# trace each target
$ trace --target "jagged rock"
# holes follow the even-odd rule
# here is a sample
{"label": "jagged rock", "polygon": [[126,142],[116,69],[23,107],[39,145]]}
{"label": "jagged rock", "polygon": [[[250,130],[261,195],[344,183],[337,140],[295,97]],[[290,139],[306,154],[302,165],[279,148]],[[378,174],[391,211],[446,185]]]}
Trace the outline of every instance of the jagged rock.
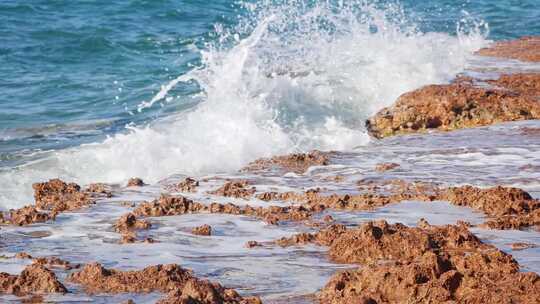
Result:
{"label": "jagged rock", "polygon": [[28,266],[18,275],[13,275],[6,273],[0,273],[0,293],[14,294],[19,296],[37,293],[37,294],[54,293],[65,293],[68,291],[57,278],[54,273],[40,264],[35,263]]}
{"label": "jagged rock", "polygon": [[523,61],[540,62],[540,37],[536,36],[529,36],[528,37],[524,37],[515,40],[501,41],[497,42],[490,46],[482,49],[477,52],[477,54],[484,56],[498,57],[511,59],[515,59]]}
{"label": "jagged rock", "polygon": [[[495,88],[474,86],[471,82],[461,81],[446,85],[430,85],[404,94],[399,97],[395,104],[378,112],[365,123],[370,134],[377,138],[381,138],[395,135],[422,132],[429,130],[450,130],[489,125],[501,122],[534,119],[540,119],[540,103],[537,98],[540,94],[540,74],[511,74],[490,82]],[[523,78],[527,78],[527,83],[523,84]]]}

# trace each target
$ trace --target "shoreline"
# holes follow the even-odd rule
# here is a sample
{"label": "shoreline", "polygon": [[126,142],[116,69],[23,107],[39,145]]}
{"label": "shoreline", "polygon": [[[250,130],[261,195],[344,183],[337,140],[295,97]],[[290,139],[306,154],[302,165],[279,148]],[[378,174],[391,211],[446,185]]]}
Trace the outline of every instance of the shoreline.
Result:
{"label": "shoreline", "polygon": [[[80,212],[90,214],[104,202],[114,205],[114,213],[122,216],[109,218],[103,227],[107,233],[107,246],[142,246],[152,251],[152,246],[167,245],[168,219],[176,216],[221,215],[248,218],[252,221],[264,223],[265,229],[288,229],[286,237],[265,236],[263,240],[247,235],[240,251],[272,251],[277,247],[316,245],[329,248],[329,262],[360,267],[334,274],[319,292],[309,295],[324,303],[374,303],[414,301],[426,302],[463,301],[474,303],[497,301],[540,302],[540,276],[535,272],[521,272],[519,263],[510,255],[476,236],[474,229],[524,230],[538,237],[540,226],[540,185],[532,184],[533,193],[507,186],[495,177],[492,189],[460,185],[467,181],[442,180],[432,177],[418,178],[417,168],[391,158],[373,161],[358,173],[347,175],[347,168],[364,157],[353,153],[312,151],[257,160],[240,171],[241,177],[182,178],[164,185],[145,185],[142,178],[134,178],[124,187],[93,183],[84,188],[73,183],[55,180],[34,185],[35,204],[2,214],[0,232],[11,226],[61,225],[66,217],[77,217]],[[469,132],[482,132],[477,138],[496,133],[489,127],[501,122],[532,122],[503,132],[500,138],[520,136],[533,142],[540,137],[540,72],[505,74],[492,80],[458,77],[453,84],[429,86],[402,95],[394,105],[381,111],[367,121],[369,132],[377,138],[390,137],[380,145],[397,140],[406,141],[433,135],[438,140]],[[78,287],[63,286],[70,280],[83,285],[98,280],[101,285],[93,292],[114,294],[119,292],[142,293],[160,292],[168,295],[159,303],[260,303],[257,294],[244,294],[251,286],[238,285],[240,293],[195,276],[178,279],[190,270],[168,265],[176,274],[162,274],[160,264],[170,264],[151,257],[153,264],[130,271],[69,259],[67,263],[51,261],[51,257],[65,259],[60,255],[39,256],[31,252],[37,258],[18,275],[0,274],[2,293],[29,297],[51,293],[86,293]],[[423,219],[414,227],[380,221],[351,224],[343,214],[374,211],[413,200],[424,204],[441,201],[483,212],[483,224],[462,222],[444,225],[433,225]],[[515,41],[499,42],[478,54],[540,62],[540,38],[526,38]],[[179,227],[183,235],[212,242],[212,237],[229,234],[211,223]],[[539,244],[515,242],[509,245],[516,250],[534,250]],[[534,175],[539,169],[535,162],[515,169]],[[118,193],[133,194],[134,200],[114,201]],[[267,184],[281,177],[291,180],[282,186]],[[146,279],[155,277],[169,287],[145,283]],[[85,264],[82,270],[57,265]],[[27,260],[18,246],[12,247],[8,251],[16,251]],[[473,145],[463,134],[460,143]],[[22,235],[22,243],[33,242]],[[160,235],[158,229],[165,229],[166,235]],[[493,143],[494,150],[504,148]],[[334,174],[333,169],[342,170],[341,174]],[[432,104],[445,105],[440,109]],[[397,138],[404,133],[409,137]],[[325,174],[316,176],[318,170]]]}

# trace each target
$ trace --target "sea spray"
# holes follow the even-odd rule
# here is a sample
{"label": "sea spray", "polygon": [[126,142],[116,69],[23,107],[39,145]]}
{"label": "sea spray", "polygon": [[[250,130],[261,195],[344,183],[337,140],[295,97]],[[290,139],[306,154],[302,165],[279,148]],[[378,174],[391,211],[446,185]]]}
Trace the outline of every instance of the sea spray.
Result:
{"label": "sea spray", "polygon": [[400,94],[426,84],[447,82],[465,68],[472,53],[486,43],[485,35],[476,23],[466,32],[461,26],[456,35],[419,32],[397,4],[382,7],[363,1],[332,2],[278,1],[262,1],[256,4],[248,3],[236,26],[227,28],[217,24],[215,34],[220,38],[201,49],[201,64],[164,86],[153,99],[141,102],[137,110],[143,111],[167,98],[170,88],[196,82],[202,92],[192,96],[198,103],[195,107],[144,126],[132,127],[101,142],[49,153],[37,161],[0,171],[0,207],[7,208],[21,206],[31,200],[31,183],[57,177],[84,184],[94,181],[120,183],[133,176],[139,176],[152,183],[175,173],[198,174],[236,170],[251,160],[281,153],[319,149],[347,150],[369,142],[363,126],[364,120],[379,109],[392,103]]}

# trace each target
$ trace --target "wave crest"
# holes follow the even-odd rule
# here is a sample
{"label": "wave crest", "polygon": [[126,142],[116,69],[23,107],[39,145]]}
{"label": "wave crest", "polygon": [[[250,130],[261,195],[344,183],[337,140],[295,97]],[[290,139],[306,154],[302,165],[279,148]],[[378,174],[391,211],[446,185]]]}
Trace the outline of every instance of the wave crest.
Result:
{"label": "wave crest", "polygon": [[4,207],[20,206],[30,195],[30,183],[56,176],[84,184],[94,181],[122,182],[133,176],[139,176],[152,183],[173,173],[197,174],[233,170],[256,158],[300,150],[321,149],[347,150],[370,141],[363,127],[364,120],[376,111],[392,103],[400,94],[426,84],[447,82],[466,67],[468,58],[486,42],[482,27],[474,22],[465,29],[462,25],[455,35],[419,32],[412,21],[405,16],[400,6],[395,4],[382,7],[366,1],[309,2],[299,1],[262,1],[258,4],[243,3],[244,14],[233,29],[217,25],[214,35],[218,37],[201,51],[202,64],[168,84],[151,100],[139,104],[139,112],[167,99],[169,90],[176,86],[196,82],[201,89],[200,93],[189,97],[199,101],[196,107],[143,127],[133,127],[125,134],[118,134],[102,142],[52,153],[39,161],[0,173],[0,183],[7,185],[0,193],[0,204]]}

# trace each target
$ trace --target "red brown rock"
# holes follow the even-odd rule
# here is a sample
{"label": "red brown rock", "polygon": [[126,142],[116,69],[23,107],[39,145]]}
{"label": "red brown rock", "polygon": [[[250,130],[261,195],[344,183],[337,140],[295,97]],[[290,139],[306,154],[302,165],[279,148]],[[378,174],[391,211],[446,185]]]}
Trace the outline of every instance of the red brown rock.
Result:
{"label": "red brown rock", "polygon": [[317,244],[323,246],[329,246],[338,238],[347,231],[346,227],[343,225],[336,224],[323,229],[316,233],[302,233],[294,235],[291,237],[283,237],[273,242],[280,246],[284,247],[300,245],[311,243]]}
{"label": "red brown rock", "polygon": [[330,244],[329,255],[334,261],[348,263],[372,263],[378,260],[388,260],[407,261],[419,256],[426,252],[457,248],[464,250],[481,249],[488,249],[488,245],[483,245],[480,240],[468,231],[467,227],[450,225],[441,227],[421,225],[427,228],[413,228],[398,224],[390,225],[384,221],[365,223],[357,229],[349,230],[342,234]]}
{"label": "red brown rock", "polygon": [[254,241],[248,241],[247,243],[246,241],[245,247],[248,248],[262,247],[262,244],[260,242]]}
{"label": "red brown rock", "polygon": [[334,222],[334,218],[330,215],[326,215],[323,219],[323,220],[325,223],[329,223]]}
{"label": "red brown rock", "polygon": [[242,198],[246,199],[251,197],[256,191],[255,187],[250,187],[248,181],[242,180],[232,181],[227,182],[221,187],[213,191],[210,191],[209,194],[217,195],[222,196],[229,197]]}
{"label": "red brown rock", "polygon": [[[540,119],[540,104],[538,100],[540,79],[540,74],[511,74],[491,82],[499,87],[494,88],[478,87],[469,82],[461,81],[446,85],[430,85],[401,95],[393,106],[381,110],[366,122],[366,126],[370,134],[377,138],[381,138],[395,135],[421,132],[429,130],[440,130],[445,131],[472,127],[489,125],[501,122],[534,119]],[[527,83],[523,84],[523,79],[527,79]]]}
{"label": "red brown rock", "polygon": [[[384,192],[389,194],[378,197],[374,195],[373,205],[382,205],[386,203],[407,200],[431,201],[438,200],[448,201],[454,205],[470,207],[482,211],[490,217],[482,226],[493,229],[520,229],[531,226],[540,227],[540,201],[531,197],[527,192],[517,188],[499,186],[485,189],[469,186],[442,188],[438,186],[420,183],[409,183],[398,180],[391,180],[380,183],[362,181],[360,185],[364,190],[377,193]],[[345,206],[352,206],[357,209],[366,208],[367,206],[352,204],[345,204]],[[330,203],[324,203],[328,208],[335,208]],[[359,200],[358,196],[352,196]]]}
{"label": "red brown rock", "polygon": [[87,192],[93,194],[95,194],[107,197],[113,197],[112,192],[110,189],[110,187],[103,183],[93,183],[89,185],[88,185],[84,192]]}
{"label": "red brown rock", "polygon": [[182,196],[170,196],[162,195],[160,198],[151,202],[145,202],[140,204],[133,212],[134,215],[139,216],[147,216],[151,217],[158,216],[166,216],[179,215],[189,213],[195,213],[205,209],[205,205],[193,201]]}
{"label": "red brown rock", "polygon": [[131,231],[126,231],[128,232],[121,232],[121,235],[120,244],[129,244],[136,243],[137,241],[137,236],[135,232]]}
{"label": "red brown rock", "polygon": [[359,269],[342,272],[333,276],[319,295],[322,303],[340,304],[351,303],[490,303],[537,303],[540,299],[540,281],[536,273],[521,273],[517,271],[514,262],[510,260],[500,250],[488,253],[452,256],[444,255],[438,255],[432,252],[427,252],[413,261],[401,262],[393,262],[381,265],[372,264]]}
{"label": "red brown rock", "polygon": [[100,263],[86,264],[80,271],[73,273],[69,276],[68,281],[83,285],[85,291],[91,294],[97,293],[144,292],[149,292],[156,291],[167,292],[175,289],[179,285],[185,284],[189,279],[193,278],[192,272],[174,264],[150,266],[138,271],[122,271],[104,268]]}
{"label": "red brown rock", "polygon": [[500,186],[484,189],[471,186],[464,186],[460,187],[451,187],[442,192],[440,198],[448,201],[455,205],[471,207],[482,211],[491,217],[483,226],[493,229],[519,229],[530,226],[540,226],[540,201],[531,197],[529,193],[517,188],[505,187]]}
{"label": "red brown rock", "polygon": [[536,36],[530,36],[528,37],[523,37],[517,40],[501,41],[497,42],[489,47],[480,50],[476,53],[483,56],[497,57],[520,60],[523,61],[540,62],[540,37]]}
{"label": "red brown rock", "polygon": [[[329,256],[334,261],[346,263],[360,263],[365,266],[357,270],[351,270],[335,274],[318,295],[322,303],[453,303],[536,303],[540,298],[540,277],[534,273],[521,273],[516,261],[510,256],[492,246],[484,244],[469,231],[466,226],[431,226],[425,221],[421,223],[422,228],[411,228],[400,224],[390,225],[383,221],[367,223],[355,229],[342,229],[325,230],[318,232],[326,235],[323,242],[319,240],[318,234],[312,235],[307,241],[330,246]],[[302,237],[299,242],[305,242]]]}
{"label": "red brown rock", "polygon": [[0,222],[4,224],[9,224],[19,226],[24,226],[36,223],[41,223],[49,221],[54,219],[54,215],[47,213],[39,211],[36,207],[30,205],[19,209],[13,209],[9,210],[8,217],[5,217],[0,211]]}
{"label": "red brown rock", "polygon": [[306,200],[306,196],[304,193],[288,192],[281,193],[273,191],[271,192],[265,192],[257,194],[256,197],[257,198],[264,201],[294,201],[299,202],[304,201]]}
{"label": "red brown rock", "polygon": [[329,160],[332,153],[330,152],[323,152],[316,150],[308,153],[299,153],[280,156],[276,156],[271,158],[267,158],[259,159],[249,164],[242,170],[245,171],[257,171],[266,170],[274,168],[277,168],[283,171],[290,172],[294,172],[298,174],[303,174],[310,166],[325,166],[329,164]]}
{"label": "red brown rock", "polygon": [[166,298],[159,300],[157,304],[263,304],[258,297],[241,297],[234,289],[227,289],[216,283],[205,280],[192,279],[186,282],[186,284],[181,288],[176,289],[168,293]]}
{"label": "red brown rock", "polygon": [[532,226],[535,226],[537,229],[540,228],[540,210],[537,209],[528,214],[520,215],[508,215],[496,217],[488,220],[479,226],[491,229],[499,229],[503,230],[512,229],[521,229]]}
{"label": "red brown rock", "polygon": [[33,263],[39,264],[50,268],[61,268],[66,270],[70,270],[79,268],[81,266],[78,264],[73,264],[68,261],[66,261],[57,257],[39,257],[33,259]]}
{"label": "red brown rock", "polygon": [[379,163],[381,164],[377,164],[375,168],[375,171],[379,172],[383,172],[387,171],[392,170],[399,167],[400,165],[396,163]]}
{"label": "red brown rock", "polygon": [[15,258],[24,259],[29,259],[33,260],[33,263],[41,265],[48,268],[57,268],[55,267],[62,268],[68,270],[79,268],[81,266],[78,264],[72,264],[68,261],[61,259],[57,257],[34,257],[29,254],[25,252],[20,252],[15,255]]}
{"label": "red brown rock", "polygon": [[454,187],[448,188],[442,195],[443,198],[458,206],[468,206],[482,211],[491,216],[516,215],[523,215],[540,208],[540,201],[534,199],[524,190],[516,188],[499,186],[485,189],[475,187],[466,185],[468,186]]}
{"label": "red brown rock", "polygon": [[[538,128],[524,127],[520,129],[522,135],[531,136],[540,136],[540,128]],[[538,170],[539,167],[540,169],[540,166],[536,166],[529,164],[521,167],[523,168],[521,169],[534,169]]]}
{"label": "red brown rock", "polygon": [[500,186],[486,189],[470,186],[442,188],[437,185],[422,183],[411,183],[400,180],[385,180],[381,181],[359,181],[358,185],[365,193],[350,195],[323,195],[317,190],[309,190],[304,193],[287,192],[283,193],[273,192],[260,193],[257,197],[265,201],[276,200],[290,201],[301,203],[301,207],[312,213],[320,212],[327,209],[340,210],[370,210],[392,203],[396,203],[407,200],[427,201],[444,200],[456,205],[470,207],[484,212],[491,218],[482,226],[493,229],[519,229],[531,226],[540,226],[540,201],[532,198],[528,193],[520,189]]}
{"label": "red brown rock", "polygon": [[204,236],[210,236],[212,233],[212,227],[209,225],[206,224],[201,226],[195,227],[192,230],[192,234]]}
{"label": "red brown rock", "polygon": [[22,259],[32,259],[33,257],[29,254],[25,252],[18,252],[15,256],[15,258]]}
{"label": "red brown rock", "polygon": [[176,190],[174,191],[187,192],[195,192],[196,190],[199,186],[199,181],[189,177],[187,177],[182,181],[170,188]]}
{"label": "red brown rock", "polygon": [[[138,219],[133,213],[129,213],[124,215],[115,222],[114,227],[115,231],[119,232],[121,235],[120,244],[126,244],[133,243],[137,242],[137,230],[150,229],[151,227],[151,223],[144,219]],[[152,243],[155,241],[151,238],[147,238],[142,241],[148,243]]]}
{"label": "red brown rock", "polygon": [[168,293],[166,297],[158,302],[164,304],[176,303],[189,304],[257,304],[262,302],[257,298],[243,298],[234,290],[225,288],[218,284],[196,278],[190,270],[186,270],[175,264],[150,266],[138,271],[122,271],[111,269],[107,269],[99,264],[95,263],[86,265],[81,271],[74,273],[69,276],[69,281],[83,285],[84,289],[89,293],[147,292],[158,291]]}
{"label": "red brown rock", "polygon": [[500,88],[519,93],[521,95],[536,97],[540,96],[539,95],[540,89],[540,73],[521,73],[517,74],[505,74],[501,75],[499,79],[495,80],[488,80],[487,82],[495,87]]}
{"label": "red brown rock", "polygon": [[158,200],[142,203],[134,210],[133,214],[140,217],[153,216],[165,216],[180,215],[188,213],[217,213],[258,217],[270,224],[277,224],[282,221],[301,221],[310,219],[312,215],[328,209],[339,210],[369,210],[392,203],[396,203],[405,200],[417,200],[422,201],[447,200],[456,205],[467,206],[481,210],[499,222],[494,221],[487,223],[493,227],[503,227],[504,229],[519,228],[532,225],[537,225],[540,217],[540,203],[525,192],[519,189],[500,187],[487,190],[469,186],[442,189],[433,185],[422,183],[409,183],[401,181],[391,181],[380,186],[377,184],[369,185],[368,192],[354,195],[323,195],[317,190],[309,190],[304,193],[287,192],[283,193],[271,192],[259,194],[258,198],[266,200],[290,200],[301,204],[283,207],[279,206],[257,207],[246,205],[241,206],[230,203],[225,204],[215,203],[207,205],[196,202],[181,196],[168,196],[162,195]]}
{"label": "red brown rock", "polygon": [[119,219],[115,223],[114,227],[117,232],[121,232],[121,233],[135,230],[148,229],[151,227],[151,223],[146,220],[141,220],[136,218],[136,217],[133,213],[129,213],[124,215]]}
{"label": "red brown rock", "polygon": [[140,187],[145,185],[144,181],[141,178],[135,177],[128,179],[127,187]]}
{"label": "red brown rock", "polygon": [[95,203],[92,199],[89,194],[80,190],[80,186],[74,183],[66,183],[59,179],[54,179],[43,183],[37,183],[33,184],[35,203],[36,201],[36,207],[43,210],[49,210],[54,213],[58,213],[66,211],[71,211],[79,209]]}
{"label": "red brown rock", "polygon": [[511,246],[512,250],[523,250],[531,248],[535,248],[538,247],[538,246],[534,244],[521,242],[516,242],[518,243],[512,243]]}
{"label": "red brown rock", "polygon": [[307,219],[310,217],[317,207],[292,206],[284,207],[273,206],[267,207],[253,207],[248,205],[240,206],[230,203],[225,204],[217,203],[213,203],[209,205],[205,205],[191,200],[181,196],[168,196],[162,195],[159,199],[152,202],[146,202],[139,205],[133,212],[137,216],[169,216],[180,215],[188,213],[216,213],[238,215],[252,216],[260,218],[271,224],[276,224],[280,221],[295,221]]}
{"label": "red brown rock", "polygon": [[34,263],[28,266],[18,275],[13,275],[6,273],[0,273],[0,293],[13,294],[19,296],[30,294],[61,293],[66,293],[67,289],[60,283],[54,273],[42,265]]}

